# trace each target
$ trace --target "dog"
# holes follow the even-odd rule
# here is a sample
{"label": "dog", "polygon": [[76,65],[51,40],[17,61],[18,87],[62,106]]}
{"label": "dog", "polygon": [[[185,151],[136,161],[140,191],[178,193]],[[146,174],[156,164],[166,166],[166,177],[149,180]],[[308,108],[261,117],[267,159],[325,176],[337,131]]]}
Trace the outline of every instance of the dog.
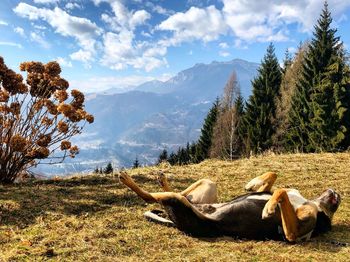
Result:
{"label": "dog", "polygon": [[263,240],[280,240],[294,243],[307,240],[314,236],[331,230],[331,223],[333,216],[340,204],[341,200],[340,195],[332,189],[325,190],[319,197],[312,200],[307,200],[295,189],[275,188],[273,185],[277,177],[276,173],[268,172],[251,180],[245,187],[247,193],[237,197],[227,203],[217,203],[217,185],[209,179],[202,179],[196,182],[180,193],[173,192],[165,176],[161,175],[159,180],[164,192],[150,193],[138,186],[126,172],[121,172],[119,176],[121,182],[128,187],[144,200],[149,203],[160,203],[164,208],[170,220],[164,219],[153,213],[150,217],[154,220],[163,221],[171,223],[182,232],[195,237],[215,237],[226,236],[244,239]]}

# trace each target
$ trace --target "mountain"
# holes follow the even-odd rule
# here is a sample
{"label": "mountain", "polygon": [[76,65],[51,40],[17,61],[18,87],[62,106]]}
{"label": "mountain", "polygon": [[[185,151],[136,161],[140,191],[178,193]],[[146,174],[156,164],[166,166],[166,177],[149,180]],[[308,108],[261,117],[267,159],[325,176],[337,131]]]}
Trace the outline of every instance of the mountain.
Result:
{"label": "mountain", "polygon": [[206,99],[211,101],[222,93],[223,88],[232,72],[235,71],[238,77],[238,80],[240,84],[243,97],[247,98],[250,94],[250,82],[255,75],[259,64],[249,62],[239,59],[235,59],[228,62],[217,62],[215,61],[210,64],[199,63],[190,68],[180,72],[177,75],[165,82],[158,81],[156,80],[144,83],[136,88],[136,90],[147,92],[151,92],[163,94],[170,93],[190,101],[201,101]]}
{"label": "mountain", "polygon": [[222,94],[224,86],[232,72],[236,72],[241,88],[242,95],[247,99],[251,91],[251,80],[255,77],[259,64],[248,62],[240,59],[236,59],[228,62],[213,62],[209,64],[197,64],[190,68],[180,72],[175,76],[167,81],[152,81],[144,83],[136,87],[131,91],[123,93],[104,92],[100,94],[90,94],[86,96],[86,109],[95,116],[95,123],[85,127],[83,134],[73,140],[81,149],[80,154],[74,159],[68,160],[62,164],[48,167],[40,166],[40,172],[51,173],[65,173],[89,171],[97,167],[104,167],[108,161],[112,161],[115,167],[130,167],[137,156],[140,162],[145,165],[152,164],[156,161],[160,151],[165,148],[171,151],[188,142],[196,141],[199,135],[205,117],[214,100]]}

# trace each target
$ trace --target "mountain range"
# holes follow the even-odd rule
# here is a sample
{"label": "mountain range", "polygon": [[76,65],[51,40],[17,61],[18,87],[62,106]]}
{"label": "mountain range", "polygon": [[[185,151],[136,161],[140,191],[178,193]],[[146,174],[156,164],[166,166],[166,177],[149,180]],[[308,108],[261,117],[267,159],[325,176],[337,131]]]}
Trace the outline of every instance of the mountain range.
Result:
{"label": "mountain range", "polygon": [[155,163],[161,150],[166,149],[170,152],[187,143],[197,140],[205,117],[214,100],[222,95],[225,84],[234,70],[237,75],[243,97],[247,99],[251,92],[251,81],[256,75],[259,64],[245,61],[240,59],[236,59],[226,62],[213,62],[209,64],[197,64],[190,68],[180,72],[166,82],[156,81],[150,81],[135,87],[130,91],[123,93],[118,93],[111,89],[107,92],[90,94],[86,94],[86,110],[95,116],[95,122],[85,127],[82,134],[72,140],[81,148],[80,154],[74,159],[68,159],[62,164],[47,166],[42,165],[36,171],[48,174],[66,174],[76,172],[90,171],[98,167],[104,167],[107,162],[112,162],[115,168],[130,167],[137,157],[141,165],[149,165]]}

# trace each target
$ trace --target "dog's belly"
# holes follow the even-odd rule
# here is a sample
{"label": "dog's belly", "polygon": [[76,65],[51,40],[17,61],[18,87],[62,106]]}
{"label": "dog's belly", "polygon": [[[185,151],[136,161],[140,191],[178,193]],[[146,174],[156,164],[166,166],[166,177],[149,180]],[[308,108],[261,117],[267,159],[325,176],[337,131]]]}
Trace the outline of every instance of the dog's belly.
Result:
{"label": "dog's belly", "polygon": [[264,240],[265,239],[282,239],[283,235],[279,231],[282,225],[280,213],[279,209],[276,210],[275,215],[267,219],[262,219],[262,211],[266,203],[270,199],[271,195],[267,194],[254,194],[250,195],[247,195],[238,199],[234,200],[224,207],[218,208],[216,212],[210,215],[212,217],[216,220],[223,235],[227,235],[235,237]]}
{"label": "dog's belly", "polygon": [[290,202],[293,206],[295,210],[299,207],[307,202],[307,199],[306,199],[302,196],[298,190],[294,189],[291,189],[287,191],[288,198]]}
{"label": "dog's belly", "polygon": [[276,214],[270,218],[262,220],[262,211],[266,203],[271,195],[262,193],[251,193],[237,198],[228,203],[205,205],[193,205],[209,218],[207,219],[201,219],[188,207],[184,205],[179,201],[175,199],[170,199],[162,203],[172,221],[176,224],[177,228],[191,235],[196,236],[206,237],[227,236],[260,240],[269,239],[282,239],[283,237],[278,229],[281,225],[281,221],[279,209],[276,210]]}

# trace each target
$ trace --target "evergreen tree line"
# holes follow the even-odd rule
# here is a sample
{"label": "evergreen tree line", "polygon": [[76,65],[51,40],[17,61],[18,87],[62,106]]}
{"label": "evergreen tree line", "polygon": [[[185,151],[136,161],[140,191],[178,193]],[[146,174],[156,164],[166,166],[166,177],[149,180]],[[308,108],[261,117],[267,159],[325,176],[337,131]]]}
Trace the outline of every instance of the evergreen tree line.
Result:
{"label": "evergreen tree line", "polygon": [[111,162],[108,162],[106,166],[104,168],[100,167],[101,168],[97,167],[95,168],[94,173],[97,174],[109,174],[113,173],[113,169],[114,170]]}
{"label": "evergreen tree line", "polygon": [[344,46],[336,34],[337,30],[331,28],[332,18],[326,1],[324,7],[315,27],[311,41],[300,45],[293,58],[287,51],[282,68],[275,54],[274,44],[270,44],[258,70],[258,74],[252,82],[252,94],[246,103],[241,95],[237,78],[234,72],[226,84],[222,98],[215,101],[204,122],[199,140],[195,143],[189,144],[185,147],[180,147],[177,152],[169,155],[165,149],[159,157],[159,161],[167,160],[172,164],[180,164],[197,163],[207,158],[233,159],[270,150],[281,152],[334,152],[347,150],[350,146],[350,70]]}

